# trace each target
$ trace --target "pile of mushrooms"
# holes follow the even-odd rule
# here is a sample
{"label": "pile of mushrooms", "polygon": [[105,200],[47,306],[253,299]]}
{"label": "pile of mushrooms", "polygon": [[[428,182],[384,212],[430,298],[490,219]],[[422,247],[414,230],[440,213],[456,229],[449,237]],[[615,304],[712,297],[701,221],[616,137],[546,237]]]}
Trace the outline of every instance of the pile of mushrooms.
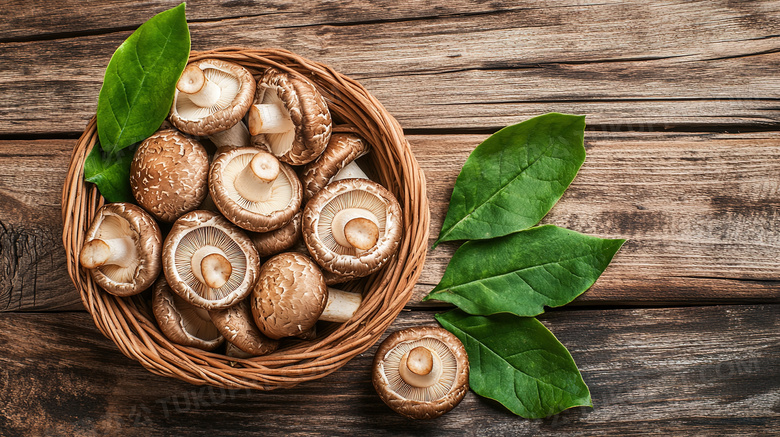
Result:
{"label": "pile of mushrooms", "polygon": [[[369,178],[357,160],[371,151],[368,142],[354,134],[334,133],[327,103],[314,84],[301,76],[270,68],[255,77],[242,66],[213,58],[190,63],[179,78],[167,124],[140,144],[130,167],[130,185],[137,204],[115,203],[101,207],[88,231],[79,257],[81,265],[104,291],[124,299],[151,289],[152,311],[161,331],[172,343],[225,354],[233,365],[240,365],[240,360],[271,353],[292,338],[298,341],[315,339],[317,322],[343,323],[353,318],[362,306],[362,294],[342,291],[337,285],[375,273],[388,263],[398,249],[403,232],[400,205],[389,190]],[[410,418],[432,418],[444,412],[425,405],[454,406],[463,396],[469,366],[462,351],[448,352],[454,337],[437,332],[424,331],[391,335],[394,345],[380,347],[375,364],[374,383],[386,403]]]}
{"label": "pile of mushrooms", "polygon": [[353,161],[369,152],[369,144],[354,134],[333,134],[332,118],[325,100],[314,84],[302,76],[270,68],[255,77],[242,66],[212,58],[189,63],[179,80],[167,124],[140,144],[131,163],[130,185],[137,204],[109,203],[100,209],[88,232],[79,258],[82,266],[106,292],[122,297],[132,296],[151,288],[153,313],[162,332],[172,343],[212,351],[222,351],[233,360],[272,353],[289,338],[314,339],[318,321],[343,324],[354,316],[362,304],[362,294],[342,291],[336,285],[377,272],[391,259],[398,248],[402,232],[400,205],[388,190],[370,179]]}

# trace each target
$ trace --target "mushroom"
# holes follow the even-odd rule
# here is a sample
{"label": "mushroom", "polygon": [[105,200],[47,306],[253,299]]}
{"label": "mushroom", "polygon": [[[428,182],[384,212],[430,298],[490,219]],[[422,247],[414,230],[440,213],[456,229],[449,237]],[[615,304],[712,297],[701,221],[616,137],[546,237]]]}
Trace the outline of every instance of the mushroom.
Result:
{"label": "mushroom", "polygon": [[397,250],[402,234],[401,212],[400,205],[389,191],[377,183],[366,179],[345,179],[331,183],[321,190],[307,203],[303,213],[303,227],[302,231],[305,243],[312,257],[322,268],[338,275],[343,275],[351,278],[366,276],[380,269]]}
{"label": "mushroom", "polygon": [[210,195],[217,207],[227,219],[244,229],[256,232],[268,232],[286,225],[299,210],[302,199],[302,191],[300,182],[295,173],[287,164],[281,163],[271,153],[255,148],[224,148],[214,160],[210,172]]}
{"label": "mushroom", "polygon": [[214,350],[224,342],[224,338],[212,322],[207,311],[191,304],[172,292],[165,279],[162,275],[154,286],[152,305],[154,315],[163,334],[171,341],[180,345],[194,347],[208,351]]}
{"label": "mushroom", "polygon": [[192,135],[207,136],[219,147],[230,146],[248,146],[250,137],[248,130],[241,120],[247,112],[253,100],[256,85],[254,79],[249,71],[240,65],[216,59],[205,59],[188,64],[178,82],[169,119],[179,130]]}
{"label": "mushroom", "polygon": [[195,306],[210,310],[223,309],[231,306],[246,298],[256,280],[259,267],[259,258],[256,250],[250,239],[240,230],[223,217],[210,211],[196,210],[181,217],[173,225],[163,245],[163,270],[170,286],[175,293]]}
{"label": "mushroom", "polygon": [[443,328],[430,326],[408,328],[395,332],[386,338],[380,345],[376,353],[373,364],[372,380],[376,391],[385,403],[396,412],[412,419],[428,419],[437,417],[452,409],[461,401],[468,389],[469,364],[468,357],[462,344],[457,337]]}
{"label": "mushroom", "polygon": [[106,291],[117,296],[129,296],[140,293],[150,287],[161,271],[161,257],[162,239],[160,230],[154,219],[138,206],[128,203],[112,203],[103,206],[97,211],[96,216],[85,235],[85,242],[80,252],[79,259],[82,266],[89,271],[95,282]]}
{"label": "mushroom", "polygon": [[265,355],[277,349],[279,345],[278,341],[270,339],[261,333],[254,321],[248,300],[245,299],[230,308],[219,310],[209,311],[209,315],[212,321],[223,337],[230,343],[251,356]]}
{"label": "mushroom", "polygon": [[370,179],[356,163],[356,159],[368,153],[369,149],[368,144],[355,134],[345,133],[333,133],[324,152],[314,161],[303,167],[301,180],[304,190],[304,201],[306,201],[332,181],[350,178]]}
{"label": "mushroom", "polygon": [[250,233],[250,238],[255,245],[261,258],[277,254],[292,248],[301,240],[301,232],[302,214],[299,210],[293,217],[287,225],[273,231],[262,233]]}
{"label": "mushroom", "polygon": [[160,221],[172,222],[182,215],[197,208],[204,200],[208,191],[208,174],[209,166],[207,152],[199,142],[173,129],[157,131],[141,143],[134,155],[130,170],[130,184],[134,197],[140,205]]}
{"label": "mushroom", "polygon": [[302,165],[311,162],[322,153],[329,141],[332,130],[332,119],[325,100],[313,84],[303,77],[269,68],[258,81],[254,103],[247,114],[247,122],[252,144],[264,146],[282,161],[292,165]]}
{"label": "mushroom", "polygon": [[274,339],[292,336],[304,336],[313,328],[318,320],[340,323],[348,321],[356,312],[362,301],[362,296],[357,293],[351,293],[327,287],[318,266],[308,257],[298,252],[287,252],[272,257],[261,267],[258,281],[253,290],[251,300],[252,312],[258,327],[267,336]]}
{"label": "mushroom", "polygon": [[[254,355],[250,353],[245,352],[236,346],[231,343],[227,342],[226,344],[225,355],[232,358],[245,359],[253,357]],[[235,361],[229,361],[229,365],[231,365],[231,367],[235,367],[238,363]]]}

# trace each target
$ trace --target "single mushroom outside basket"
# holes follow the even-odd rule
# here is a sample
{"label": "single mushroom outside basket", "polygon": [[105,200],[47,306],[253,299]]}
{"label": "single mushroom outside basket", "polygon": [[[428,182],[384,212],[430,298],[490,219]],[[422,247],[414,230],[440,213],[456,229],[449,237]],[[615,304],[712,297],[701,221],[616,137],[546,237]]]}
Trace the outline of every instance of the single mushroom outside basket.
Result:
{"label": "single mushroom outside basket", "polygon": [[391,190],[402,209],[403,234],[397,253],[382,269],[361,280],[357,289],[363,292],[363,303],[350,321],[340,324],[327,324],[312,341],[286,343],[270,354],[248,358],[229,357],[218,351],[210,352],[171,343],[160,331],[154,317],[148,293],[122,298],[111,295],[98,287],[88,272],[79,267],[78,256],[85,241],[86,231],[104,200],[95,186],[83,180],[85,158],[97,143],[96,122],[94,116],[75,146],[63,190],[63,242],[66,250],[68,271],[87,310],[102,333],[115,342],[124,354],[136,360],[153,373],[176,378],[195,384],[206,384],[227,388],[248,388],[266,390],[291,386],[328,375],[374,345],[400,312],[410,297],[425,260],[430,216],[424,176],[415,159],[398,123],[364,87],[328,66],[280,49],[259,50],[229,48],[191,53],[190,62],[206,59],[219,59],[244,66],[257,80],[269,66],[313,82],[327,102],[336,131],[353,132],[367,141],[372,149],[369,159],[376,181]]}

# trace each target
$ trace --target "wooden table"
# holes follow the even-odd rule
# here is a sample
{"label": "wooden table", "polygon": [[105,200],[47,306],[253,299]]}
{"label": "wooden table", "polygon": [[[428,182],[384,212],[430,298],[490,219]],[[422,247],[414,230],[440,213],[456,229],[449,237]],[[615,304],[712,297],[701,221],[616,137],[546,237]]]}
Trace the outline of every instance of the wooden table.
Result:
{"label": "wooden table", "polygon": [[[142,22],[176,2],[73,1],[31,2],[13,0],[4,4],[0,29],[0,301],[0,435],[210,435],[218,433],[375,434],[380,433],[525,435],[548,434],[770,434],[780,432],[780,119],[780,2],[559,1],[555,2],[397,1],[310,2],[200,1],[187,6],[194,50],[224,46],[281,47],[330,65],[364,84],[400,122],[427,177],[432,215],[431,236],[437,236],[456,175],[471,149],[500,127],[551,111],[587,114],[586,146],[588,157],[577,179],[544,221],[596,236],[629,239],[599,281],[573,304],[539,317],[570,350],[592,392],[594,408],[576,408],[543,420],[525,420],[470,392],[456,409],[435,421],[413,422],[391,412],[376,396],[370,382],[370,364],[376,345],[331,376],[290,389],[270,392],[229,391],[195,386],[151,374],[124,355],[94,327],[66,273],[61,237],[60,192],[72,147],[95,109],[103,71],[114,49]],[[390,330],[430,323],[443,306],[419,302],[440,278],[455,246],[446,244],[430,252],[414,296]]]}

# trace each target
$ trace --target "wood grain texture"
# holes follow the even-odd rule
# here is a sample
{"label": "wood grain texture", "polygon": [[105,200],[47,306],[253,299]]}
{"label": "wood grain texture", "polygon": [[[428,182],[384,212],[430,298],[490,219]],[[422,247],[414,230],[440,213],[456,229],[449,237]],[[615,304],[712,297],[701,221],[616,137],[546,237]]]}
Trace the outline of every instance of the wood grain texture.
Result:
{"label": "wood grain texture", "polygon": [[[0,357],[0,429],[9,435],[211,435],[225,432],[271,434],[375,434],[560,435],[643,434],[650,430],[659,434],[744,435],[767,432],[780,426],[780,346],[772,339],[780,328],[779,305],[617,310],[558,311],[545,315],[541,319],[571,352],[591,390],[594,408],[575,408],[546,419],[530,421],[512,415],[500,405],[469,392],[459,406],[439,419],[417,423],[395,414],[381,402],[370,384],[370,367],[376,345],[332,375],[291,389],[268,392],[231,391],[191,385],[147,373],[139,364],[121,355],[113,344],[99,334],[86,313],[36,314],[9,313],[0,315],[0,344],[5,352]],[[403,312],[389,330],[435,323],[430,312]]]}
{"label": "wood grain texture", "polygon": [[[660,126],[747,126],[764,129],[778,126],[780,85],[774,76],[780,61],[776,32],[779,2],[741,4],[700,2],[647,4],[639,1],[590,4],[573,2],[556,7],[493,4],[485,7],[463,1],[439,10],[434,6],[418,8],[408,1],[392,8],[388,3],[358,2],[343,10],[325,2],[306,7],[279,2],[268,6],[238,3],[236,12],[209,4],[189,7],[194,50],[232,45],[252,47],[280,46],[325,63],[360,81],[395,115],[406,129],[494,129],[522,118],[550,111],[590,114],[590,123],[608,130],[644,130]],[[170,5],[153,2],[145,7],[115,2],[97,8],[96,18],[79,22],[79,16],[93,10],[70,4],[61,20],[28,8],[21,19],[31,21],[31,29],[52,27],[51,39],[25,40],[23,34],[0,43],[0,61],[8,71],[0,80],[0,117],[8,121],[0,126],[0,135],[24,136],[79,131],[93,113],[104,69],[111,54],[133,29],[119,12],[132,7],[133,24]],[[8,20],[1,27],[23,29],[15,20]],[[364,11],[349,19],[352,10]]]}
{"label": "wood grain texture", "polygon": [[0,142],[0,312],[23,309],[83,309],[67,274],[62,243],[62,230],[60,194],[74,142],[41,140],[20,142]]}
{"label": "wood grain texture", "polygon": [[[629,133],[586,132],[587,159],[576,180],[544,221],[595,236],[629,239],[602,276],[574,305],[661,305],[667,303],[741,302],[780,302],[780,266],[777,262],[780,230],[780,133],[727,134]],[[0,310],[48,310],[81,308],[79,299],[67,275],[61,240],[59,195],[73,142],[61,140],[0,142],[0,266]],[[471,150],[487,136],[479,135],[408,136],[408,140],[427,178],[432,220],[430,247],[439,231],[457,174]],[[409,307],[421,307],[420,300],[439,281],[457,244],[447,243],[430,252]]]}
{"label": "wood grain texture", "polygon": [[[749,301],[758,296],[780,302],[780,268],[776,255],[780,242],[780,179],[780,137],[776,134],[701,134],[633,133],[629,135],[586,132],[587,158],[578,175],[560,201],[542,222],[605,238],[624,238],[628,239],[597,283],[576,301],[581,304],[598,303],[624,304],[653,301],[657,304],[668,302],[713,302],[725,299]],[[428,180],[432,222],[431,241],[435,240],[445,215],[455,178],[468,153],[487,136],[410,137]],[[444,244],[429,254],[420,283],[433,287],[440,279],[456,245]],[[415,294],[414,302],[425,294]]]}

